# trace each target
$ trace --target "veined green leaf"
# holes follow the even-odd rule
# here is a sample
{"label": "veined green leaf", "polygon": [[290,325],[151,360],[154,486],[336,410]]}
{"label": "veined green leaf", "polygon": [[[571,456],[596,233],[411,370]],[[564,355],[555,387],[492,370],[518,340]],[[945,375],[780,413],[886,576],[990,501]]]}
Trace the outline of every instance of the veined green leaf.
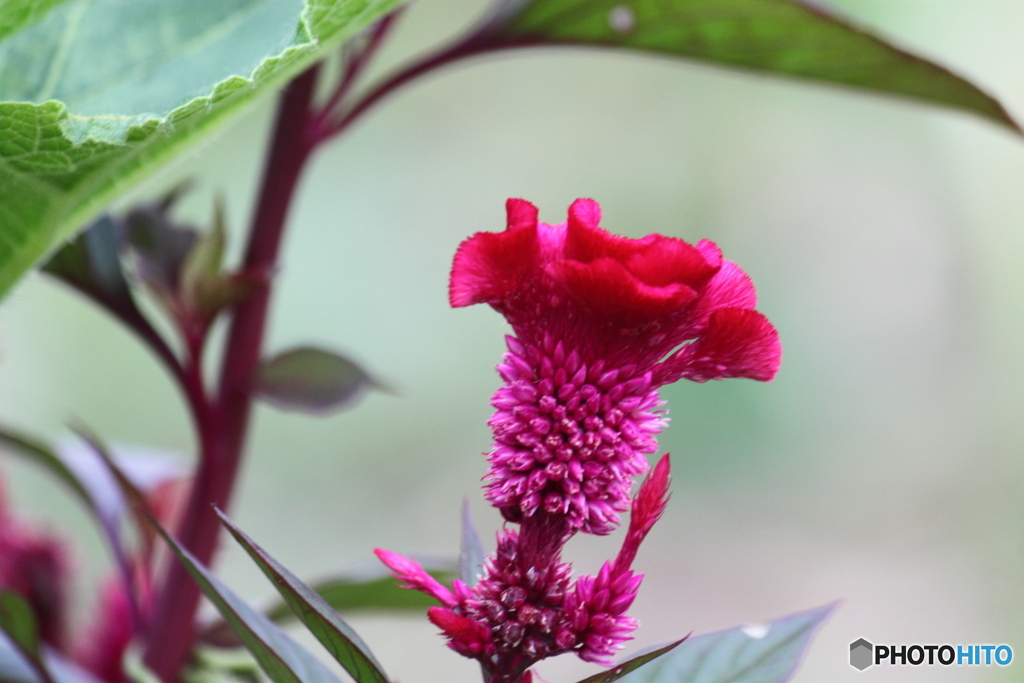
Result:
{"label": "veined green leaf", "polygon": [[0,170],[0,296],[47,251],[104,208],[111,200],[257,97],[280,86],[321,58],[329,49],[358,32],[400,4],[401,0],[147,0],[9,0],[0,3]]}
{"label": "veined green leaf", "polygon": [[506,0],[478,38],[485,44],[511,47],[519,45],[576,44],[618,47],[694,59],[716,64],[870,90],[910,98],[974,113],[1023,134],[1020,128],[997,100],[947,69],[900,48],[869,31],[822,8],[800,0]]}
{"label": "veined green leaf", "polygon": [[262,362],[252,378],[252,390],[257,397],[283,410],[293,410],[316,414],[341,409],[350,405],[368,389],[373,388],[388,391],[386,387],[378,382],[356,363],[343,356],[328,350],[307,346],[301,346],[280,353]]}
{"label": "veined green leaf", "polygon": [[[813,635],[834,608],[833,604],[784,617],[766,624],[734,628],[688,638],[671,651],[643,665],[618,679],[623,683],[676,683],[683,681],[690,683],[783,683],[792,677]],[[595,676],[595,682],[607,680]],[[590,679],[579,683],[590,683]]]}
{"label": "veined green leaf", "polygon": [[367,646],[351,627],[330,607],[325,600],[260,547],[234,524],[228,517],[218,510],[220,518],[234,538],[238,541],[275,587],[289,606],[303,623],[323,645],[340,665],[359,683],[388,683],[388,679]]}

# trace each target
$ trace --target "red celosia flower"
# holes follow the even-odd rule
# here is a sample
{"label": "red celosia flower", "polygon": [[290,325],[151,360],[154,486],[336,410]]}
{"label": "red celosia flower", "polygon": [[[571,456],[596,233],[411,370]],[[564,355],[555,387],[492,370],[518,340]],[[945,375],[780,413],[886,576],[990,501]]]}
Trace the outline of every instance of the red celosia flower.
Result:
{"label": "red celosia flower", "polygon": [[695,245],[655,234],[636,241],[614,236],[599,228],[600,209],[593,200],[578,199],[570,209],[567,224],[539,224],[535,206],[515,198],[507,201],[508,226],[504,233],[478,233],[462,244],[455,257],[449,293],[453,307],[487,302],[509,319],[516,336],[507,338],[509,351],[497,369],[505,383],[491,400],[497,411],[489,422],[494,435],[486,495],[508,520],[521,526],[500,532],[496,552],[485,560],[481,580],[471,587],[456,579],[450,591],[430,577],[417,563],[387,551],[375,551],[404,586],[430,594],[444,605],[430,609],[429,618],[448,638],[450,648],[481,663],[487,683],[528,683],[532,665],[546,657],[572,651],[586,661],[608,663],[638,624],[627,614],[643,577],[631,569],[640,545],[666,507],[670,464],[666,454],[632,499],[630,524],[616,559],[604,564],[598,574],[571,580],[571,567],[560,560],[562,547],[575,532],[607,534],[630,505],[633,477],[649,469],[645,456],[658,450],[655,436],[667,423],[657,389],[684,377],[696,381],[732,377],[771,380],[782,356],[775,329],[754,307],[757,299],[750,279],[708,240]]}
{"label": "red celosia flower", "polygon": [[592,199],[574,201],[566,224],[540,224],[536,207],[524,200],[507,201],[508,227],[503,233],[478,233],[461,244],[452,269],[449,297],[455,307],[487,302],[506,317],[517,336],[508,338],[509,352],[498,369],[505,383],[492,400],[497,410],[490,423],[495,434],[487,496],[511,522],[541,511],[568,515],[574,529],[601,534],[611,532],[628,503],[632,478],[646,470],[645,455],[657,451],[655,436],[665,425],[657,388],[682,378],[700,381],[738,376],[770,381],[778,369],[782,351],[774,327],[755,309],[756,295],[752,282],[734,263],[724,260],[716,245],[705,240],[694,246],[679,239],[654,234],[637,240],[615,236],[600,228],[600,207]]}

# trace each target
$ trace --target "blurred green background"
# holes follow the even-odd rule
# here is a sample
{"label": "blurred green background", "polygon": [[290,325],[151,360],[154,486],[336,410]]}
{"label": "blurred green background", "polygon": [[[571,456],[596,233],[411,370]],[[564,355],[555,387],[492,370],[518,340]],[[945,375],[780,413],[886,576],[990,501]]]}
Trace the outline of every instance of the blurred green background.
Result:
{"label": "blurred green background", "polygon": [[[374,393],[352,411],[320,420],[260,408],[233,515],[265,547],[303,576],[317,577],[366,562],[375,546],[411,553],[456,553],[460,501],[467,495],[486,539],[500,522],[479,496],[490,407],[506,325],[487,307],[452,310],[446,304],[447,273],[457,243],[476,230],[501,230],[505,197],[528,197],[546,222],[560,222],[571,200],[586,195],[601,201],[608,230],[635,237],[651,232],[714,240],[756,280],[764,311],[780,329],[785,351],[782,372],[770,385],[743,381],[667,387],[672,425],[661,441],[676,465],[673,502],[637,560],[647,577],[634,611],[643,623],[633,647],[777,616],[842,598],[843,604],[818,637],[796,681],[981,681],[1023,679],[1024,467],[1024,142],[979,120],[902,102],[660,59],[596,51],[545,50],[506,54],[459,65],[403,90],[313,160],[297,198],[275,300],[269,350],[310,341],[346,351],[399,390],[399,397]],[[192,436],[176,392],[145,350],[115,324],[53,281],[32,274],[0,306],[0,419],[57,438],[75,418],[116,442],[160,447],[191,458]],[[845,0],[842,10],[981,84],[1024,119],[1024,5],[1014,0]],[[274,104],[269,98],[120,204],[154,196],[184,177],[200,180],[180,215],[206,222],[216,193],[224,193],[236,244],[248,214]],[[447,649],[425,618],[354,617],[353,621],[393,678],[410,683],[459,683],[479,680],[475,666]],[[3,463],[16,503],[75,541],[80,619],[90,610],[92,583],[106,561],[97,537],[62,490],[34,470],[9,460]],[[847,665],[848,644],[861,636],[875,643],[1010,643],[1019,659],[1004,670],[966,667],[878,668],[862,674]],[[484,5],[480,0],[421,0],[406,14],[377,72],[465,27]],[[219,572],[242,594],[259,602],[273,590],[233,546],[222,554]],[[619,547],[614,539],[574,539],[568,550],[579,571],[593,571]],[[576,680],[595,668],[565,657],[541,664],[541,675],[550,682]]]}

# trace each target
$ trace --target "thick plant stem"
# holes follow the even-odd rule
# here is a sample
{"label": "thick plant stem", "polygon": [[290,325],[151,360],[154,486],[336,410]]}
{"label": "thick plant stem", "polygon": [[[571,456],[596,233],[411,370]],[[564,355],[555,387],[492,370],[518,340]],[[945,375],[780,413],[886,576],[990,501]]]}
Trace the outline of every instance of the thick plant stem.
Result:
{"label": "thick plant stem", "polygon": [[[200,431],[201,458],[177,538],[202,564],[209,566],[214,556],[221,526],[213,507],[227,508],[237,476],[251,409],[249,380],[260,359],[270,297],[270,284],[254,292],[236,308],[224,350],[219,388],[212,406],[214,415]],[[262,180],[260,199],[252,222],[243,269],[252,273],[272,273],[276,265],[288,211],[300,174],[315,144],[308,132],[318,71],[315,66],[296,78],[283,93]],[[147,638],[145,663],[164,683],[175,683],[191,652],[195,636],[194,622],[201,591],[180,563],[171,563],[158,600],[155,618]]]}

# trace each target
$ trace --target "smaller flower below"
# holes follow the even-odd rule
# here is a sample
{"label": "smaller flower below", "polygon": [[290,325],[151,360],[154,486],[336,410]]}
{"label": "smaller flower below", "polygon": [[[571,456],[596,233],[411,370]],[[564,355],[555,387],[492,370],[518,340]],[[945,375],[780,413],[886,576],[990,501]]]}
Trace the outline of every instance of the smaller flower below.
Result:
{"label": "smaller flower below", "polygon": [[449,646],[461,655],[478,660],[486,672],[488,683],[519,683],[527,679],[529,668],[544,658],[573,651],[584,660],[606,664],[631,636],[639,623],[625,613],[632,604],[643,577],[631,569],[638,548],[666,507],[670,462],[666,454],[642,485],[632,503],[630,525],[617,559],[604,564],[597,576],[582,576],[572,581],[570,565],[560,560],[560,550],[569,536],[564,520],[548,515],[539,516],[518,531],[507,529],[499,534],[496,552],[485,560],[482,579],[472,587],[457,579],[450,590],[436,582],[416,562],[386,550],[374,551],[406,588],[414,588],[438,599],[443,606],[430,608],[427,615],[449,640]]}

